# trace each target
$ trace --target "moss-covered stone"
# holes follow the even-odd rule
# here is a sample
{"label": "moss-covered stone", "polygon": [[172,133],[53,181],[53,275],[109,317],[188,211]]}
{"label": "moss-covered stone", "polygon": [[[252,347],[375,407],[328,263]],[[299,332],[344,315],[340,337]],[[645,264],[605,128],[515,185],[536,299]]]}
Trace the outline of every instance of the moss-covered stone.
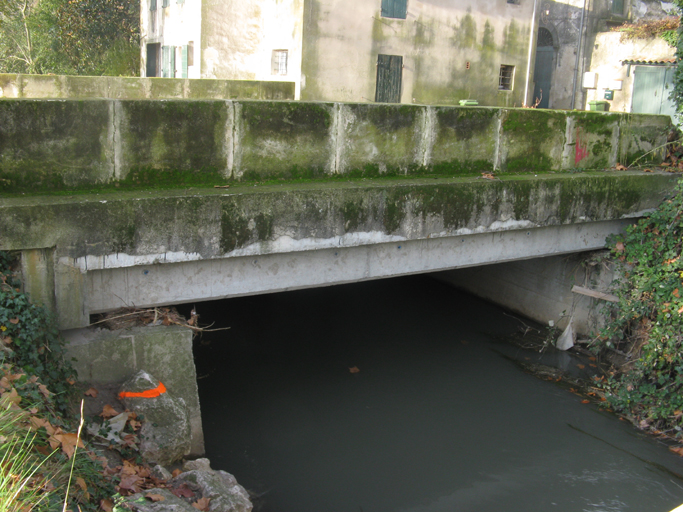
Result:
{"label": "moss-covered stone", "polygon": [[566,116],[565,112],[531,109],[509,109],[504,112],[502,122],[501,151],[501,171],[507,173],[533,172],[538,173],[562,170],[562,154],[565,142]]}

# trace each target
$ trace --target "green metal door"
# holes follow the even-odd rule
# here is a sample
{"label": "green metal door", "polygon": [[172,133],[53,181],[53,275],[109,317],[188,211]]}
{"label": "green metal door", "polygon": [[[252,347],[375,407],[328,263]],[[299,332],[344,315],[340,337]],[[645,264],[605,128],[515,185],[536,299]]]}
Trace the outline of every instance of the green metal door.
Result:
{"label": "green metal door", "polygon": [[675,103],[668,97],[673,87],[673,76],[674,70],[672,67],[656,66],[636,66],[634,72],[634,80],[632,106],[632,112],[637,113],[642,113],[672,115],[676,113]]}
{"label": "green metal door", "polygon": [[402,56],[387,55],[379,54],[377,64],[376,95],[375,102],[400,103],[402,79]]}

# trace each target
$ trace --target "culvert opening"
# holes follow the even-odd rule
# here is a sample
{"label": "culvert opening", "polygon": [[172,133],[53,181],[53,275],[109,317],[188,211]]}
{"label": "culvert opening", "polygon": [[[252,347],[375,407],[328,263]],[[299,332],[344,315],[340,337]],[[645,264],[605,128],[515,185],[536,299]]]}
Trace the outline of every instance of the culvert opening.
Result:
{"label": "culvert opening", "polygon": [[[266,512],[403,511],[513,511],[599,509],[598,505],[667,510],[677,504],[679,490],[667,474],[642,463],[643,459],[671,465],[666,450],[640,439],[635,446],[630,427],[601,412],[565,390],[521,371],[506,355],[537,362],[540,354],[505,343],[520,336],[520,321],[499,308],[424,275],[202,303],[196,304],[202,323],[232,329],[198,336],[194,347],[206,448],[212,467],[233,473],[254,498],[255,510]],[[187,315],[191,305],[179,309]]]}

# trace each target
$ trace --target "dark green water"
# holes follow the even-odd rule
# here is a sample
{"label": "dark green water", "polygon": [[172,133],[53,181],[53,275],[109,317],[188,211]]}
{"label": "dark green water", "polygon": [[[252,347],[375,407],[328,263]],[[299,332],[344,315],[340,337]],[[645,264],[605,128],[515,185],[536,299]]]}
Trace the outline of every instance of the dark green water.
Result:
{"label": "dark green water", "polygon": [[662,445],[643,437],[632,427],[552,383],[525,373],[500,352],[538,359],[538,354],[502,344],[499,339],[513,334],[520,324],[497,308],[424,276],[228,300],[197,305],[203,320],[233,327],[197,343],[196,354],[207,454],[214,468],[232,472],[249,491],[265,494],[256,503],[262,512],[304,512],[591,511],[669,511],[683,502],[683,461]]}

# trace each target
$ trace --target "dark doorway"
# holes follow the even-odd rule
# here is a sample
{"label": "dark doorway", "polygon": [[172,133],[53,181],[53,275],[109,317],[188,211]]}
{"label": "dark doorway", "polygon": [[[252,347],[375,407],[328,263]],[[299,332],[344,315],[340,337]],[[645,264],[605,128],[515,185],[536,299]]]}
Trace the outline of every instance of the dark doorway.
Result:
{"label": "dark doorway", "polygon": [[154,44],[147,44],[146,76],[149,77],[156,77],[160,76],[159,70],[160,58],[159,60],[160,50],[160,43]]}
{"label": "dark doorway", "polygon": [[387,55],[379,54],[377,62],[376,96],[374,101],[378,102],[395,103],[400,103],[402,79],[402,69],[403,67],[402,56]]}
{"label": "dark doorway", "polygon": [[534,83],[535,81],[534,94],[532,100],[532,105],[539,101],[537,108],[549,108],[549,100],[555,49],[553,43],[553,39],[552,35],[548,29],[541,27],[538,34],[534,73]]}

